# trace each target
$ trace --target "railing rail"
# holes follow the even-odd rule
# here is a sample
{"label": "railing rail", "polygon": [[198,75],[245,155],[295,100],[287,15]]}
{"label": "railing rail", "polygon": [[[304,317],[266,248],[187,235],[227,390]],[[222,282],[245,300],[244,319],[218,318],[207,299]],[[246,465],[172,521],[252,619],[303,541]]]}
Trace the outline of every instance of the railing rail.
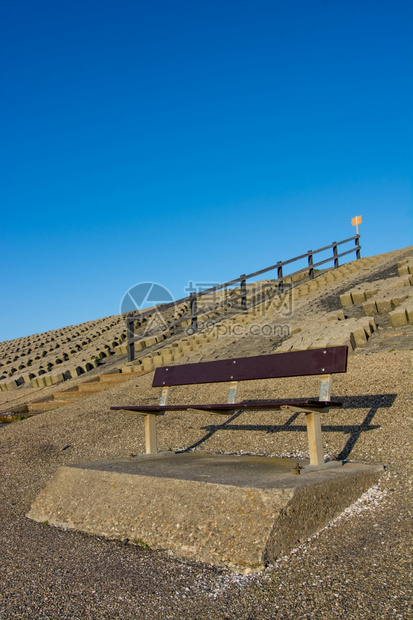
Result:
{"label": "railing rail", "polygon": [[[314,279],[315,275],[314,270],[318,267],[334,261],[334,268],[339,268],[339,259],[354,252],[357,260],[361,258],[360,234],[354,236],[305,253],[287,260],[278,262],[273,265],[249,274],[244,274],[232,280],[198,292],[193,292],[188,296],[172,302],[162,305],[162,314],[171,308],[186,304],[187,313],[168,322],[167,328],[172,329],[186,321],[190,322],[192,332],[196,332],[198,328],[198,317],[217,309],[225,305],[232,306],[240,301],[239,311],[247,311],[247,297],[252,295],[258,289],[247,290],[247,280],[251,279],[277,269],[277,278],[266,284],[260,286],[261,293],[268,287],[277,285],[279,290],[283,288],[285,278],[290,278],[307,272],[309,279]],[[126,316],[127,328],[127,350],[129,363],[135,359],[135,348],[134,344],[140,337],[135,335],[135,323],[142,325],[154,311],[152,309],[135,315]],[[198,300],[202,297],[232,287],[237,284],[241,285],[239,294],[232,293],[223,300],[217,302],[206,308],[198,309]],[[283,267],[307,258],[308,266],[287,274],[283,274]],[[331,257],[314,263],[314,255],[333,248],[333,253]],[[355,241],[355,246],[349,250],[339,253],[338,246]],[[160,327],[150,332],[153,334],[164,331],[166,327]]]}

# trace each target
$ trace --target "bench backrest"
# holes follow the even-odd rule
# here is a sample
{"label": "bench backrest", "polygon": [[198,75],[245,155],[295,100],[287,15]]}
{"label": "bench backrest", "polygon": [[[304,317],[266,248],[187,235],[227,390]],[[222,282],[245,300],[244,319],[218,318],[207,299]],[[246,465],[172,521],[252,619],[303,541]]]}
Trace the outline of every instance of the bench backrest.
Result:
{"label": "bench backrest", "polygon": [[161,367],[156,369],[153,382],[153,387],[157,387],[222,382],[228,382],[261,379],[317,375],[326,375],[347,372],[348,346],[337,346],[284,353],[213,361]]}

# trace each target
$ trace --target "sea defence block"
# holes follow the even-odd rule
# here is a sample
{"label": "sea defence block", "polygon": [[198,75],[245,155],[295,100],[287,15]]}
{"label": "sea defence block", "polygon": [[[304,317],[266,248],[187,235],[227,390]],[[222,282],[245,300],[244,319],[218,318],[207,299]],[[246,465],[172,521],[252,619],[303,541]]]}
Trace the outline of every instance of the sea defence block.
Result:
{"label": "sea defence block", "polygon": [[348,306],[353,304],[353,302],[351,294],[349,292],[341,295],[340,296],[340,300],[343,307]]}
{"label": "sea defence block", "polygon": [[377,481],[383,471],[382,466],[334,462],[320,466],[304,468],[299,476],[296,472],[296,460],[265,457],[161,453],[157,455],[60,467],[55,475],[35,500],[27,516],[36,521],[116,539],[124,539],[156,549],[166,550],[170,555],[230,567],[239,571],[261,569],[294,548],[323,527]]}
{"label": "sea defence block", "polygon": [[404,326],[408,324],[408,317],[405,309],[401,308],[393,311],[389,313],[389,316],[392,327],[395,328]]}

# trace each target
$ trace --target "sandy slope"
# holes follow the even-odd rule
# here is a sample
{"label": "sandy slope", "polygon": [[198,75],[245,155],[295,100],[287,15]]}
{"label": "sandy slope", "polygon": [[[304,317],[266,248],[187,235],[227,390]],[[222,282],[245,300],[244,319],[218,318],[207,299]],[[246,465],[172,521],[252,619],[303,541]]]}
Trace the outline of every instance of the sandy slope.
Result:
{"label": "sandy slope", "polygon": [[[232,618],[251,619],[290,618],[343,619],[412,618],[412,559],[411,536],[412,345],[410,328],[395,331],[388,327],[371,337],[367,346],[350,355],[348,373],[335,378],[333,394],[344,402],[344,410],[334,410],[324,422],[325,452],[331,456],[387,465],[382,481],[331,525],[292,553],[258,575],[239,576],[206,566],[172,560],[166,554],[33,523],[24,517],[32,501],[59,465],[143,452],[143,419],[128,412],[109,412],[110,405],[158,400],[151,387],[152,372],[65,408],[0,429],[1,530],[0,618],[105,619]],[[289,416],[247,412],[223,428],[212,415],[180,413],[167,415],[159,422],[159,449],[196,447],[198,451],[304,456],[308,443],[301,418],[292,419],[290,429],[282,428]],[[302,378],[291,381],[264,382],[243,386],[242,397],[270,391],[273,396],[309,396],[317,393],[317,380]],[[211,345],[201,353],[210,359],[243,349],[245,342],[229,342],[219,351]],[[211,388],[203,386],[191,393],[191,400],[212,397]],[[262,352],[265,344],[257,342],[250,347],[250,355]],[[173,398],[188,399],[188,393],[177,388]],[[196,361],[202,355],[196,351],[190,359]]]}

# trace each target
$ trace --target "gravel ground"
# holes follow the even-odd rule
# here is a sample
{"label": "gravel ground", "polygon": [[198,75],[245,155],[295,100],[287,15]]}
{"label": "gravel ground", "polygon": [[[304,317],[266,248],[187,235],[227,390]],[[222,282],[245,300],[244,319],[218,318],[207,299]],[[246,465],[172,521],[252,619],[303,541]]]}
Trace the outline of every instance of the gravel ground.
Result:
{"label": "gravel ground", "polygon": [[[109,412],[111,404],[157,402],[159,393],[151,388],[152,372],[72,405],[0,429],[1,530],[0,620],[20,618],[80,619],[197,619],[201,618],[254,620],[278,618],[350,619],[413,619],[411,523],[412,357],[412,330],[396,331],[384,326],[383,331],[371,338],[367,346],[350,355],[348,373],[334,377],[333,395],[344,402],[343,410],[333,410],[323,424],[324,452],[330,456],[387,465],[383,479],[329,526],[278,562],[258,574],[240,575],[197,563],[177,561],[160,552],[32,522],[25,517],[32,501],[60,465],[120,456],[143,452],[143,419],[129,412]],[[299,416],[248,412],[219,424],[213,415],[184,413],[169,414],[158,422],[160,449],[190,449],[213,453],[242,453],[305,457],[307,444],[304,422]],[[318,383],[313,377],[288,380],[255,382],[242,387],[241,398],[254,398],[270,391],[272,395],[297,397],[317,395]],[[227,341],[218,352],[211,348],[192,354],[191,362],[206,354],[211,359],[225,350],[237,354],[246,343]],[[190,401],[216,398],[227,389],[201,386],[191,391]],[[173,399],[189,402],[189,392],[179,387],[173,393]],[[265,342],[257,341],[248,354],[260,354]]]}
{"label": "gravel ground", "polygon": [[[410,501],[411,495],[411,398],[410,377],[411,351],[403,351],[352,355],[347,375],[336,378],[334,394],[344,400],[345,410],[331,414],[323,432],[327,452],[333,456],[344,455],[353,460],[387,464],[387,472],[377,487],[345,515],[276,565],[255,576],[239,576],[209,567],[172,560],[165,554],[31,522],[24,516],[34,498],[60,464],[143,452],[143,431],[141,419],[127,413],[108,413],[110,404],[153,399],[149,375],[83,401],[82,407],[71,405],[56,413],[52,412],[2,429],[0,437],[2,494],[0,543],[2,551],[0,618],[149,618],[343,618],[412,618]],[[194,419],[189,413],[165,416],[159,426],[160,448],[184,448],[198,443],[198,449],[207,452],[243,452],[302,456],[306,449],[306,438],[302,422],[293,419],[290,430],[283,429],[284,419],[277,420],[277,426],[261,413],[217,429],[215,419],[202,414]],[[308,379],[302,379],[289,386],[292,394],[314,387]],[[196,397],[206,396],[201,389]]]}

